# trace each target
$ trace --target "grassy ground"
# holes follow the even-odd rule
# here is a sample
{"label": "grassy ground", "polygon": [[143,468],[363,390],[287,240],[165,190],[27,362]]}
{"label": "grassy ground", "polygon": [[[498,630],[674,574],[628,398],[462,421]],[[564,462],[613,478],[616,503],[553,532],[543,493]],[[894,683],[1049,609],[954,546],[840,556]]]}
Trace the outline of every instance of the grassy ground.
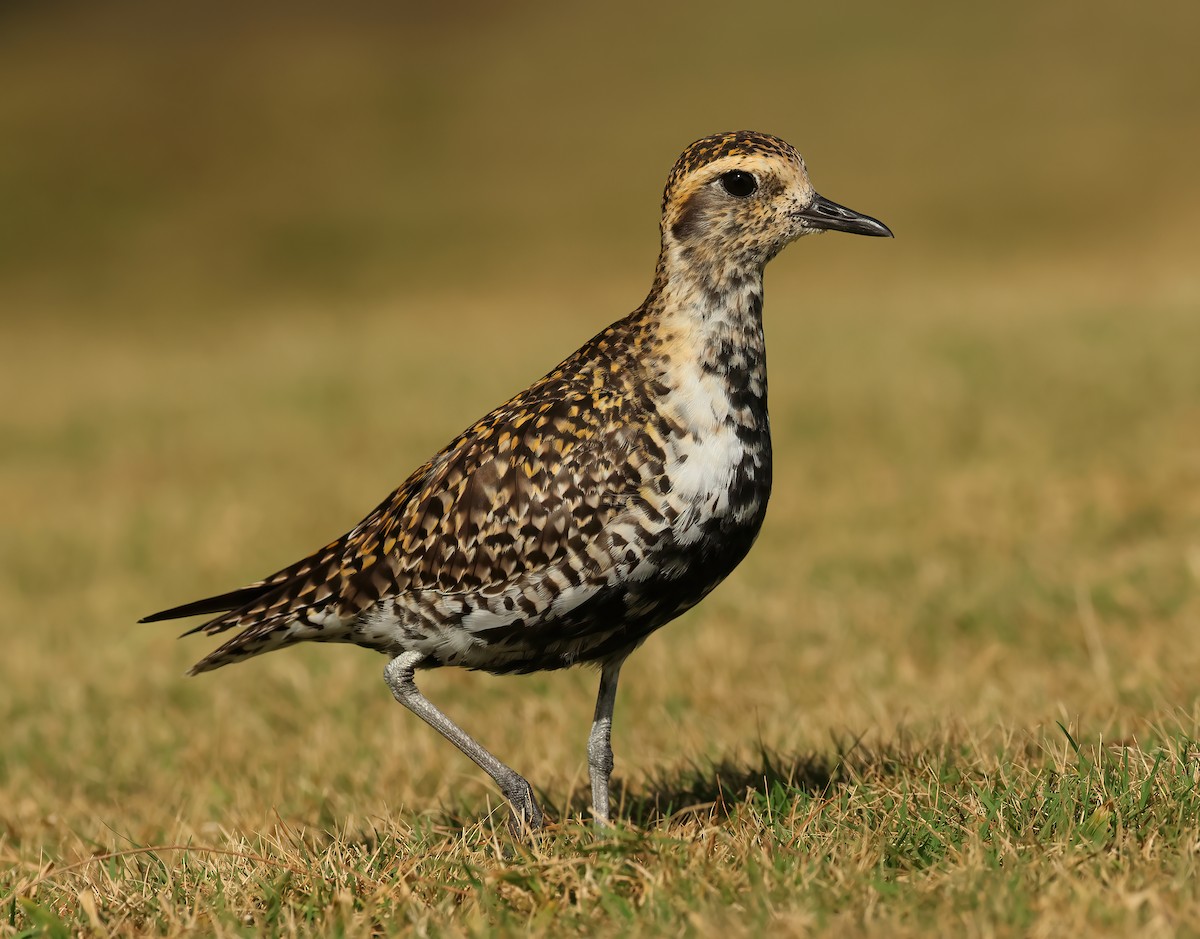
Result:
{"label": "grassy ground", "polygon": [[[0,935],[542,933],[1200,936],[1200,328],[1190,74],[1159,46],[1192,36],[1183,7],[1140,20],[1071,26],[1033,6],[999,22],[902,23],[881,3],[871,23],[821,22],[829,42],[804,44],[828,68],[860,37],[859,68],[839,71],[840,108],[813,91],[807,145],[782,64],[746,65],[772,96],[739,112],[736,93],[706,71],[672,122],[628,89],[672,87],[678,68],[651,64],[655,22],[631,46],[642,71],[616,79],[616,104],[586,77],[607,49],[548,51],[545,66],[582,83],[580,115],[558,110],[537,69],[483,33],[426,21],[398,64],[381,51],[401,32],[382,10],[350,30],[319,21],[221,36],[149,26],[140,38],[109,23],[10,20],[0,64],[0,117],[25,145],[0,152],[0,302],[5,350],[0,427]],[[805,147],[820,188],[896,227],[895,243],[832,236],[797,244],[770,269],[766,304],[778,473],[769,519],[751,558],[703,606],[652,638],[624,669],[614,732],[620,824],[599,835],[586,826],[585,745],[596,677],[585,671],[504,679],[449,672],[427,676],[423,689],[536,785],[557,824],[532,846],[513,845],[487,778],[389,697],[378,657],[350,647],[298,648],[190,681],[181,673],[212,644],[133,622],[147,611],[247,582],[338,534],[451,434],[639,301],[651,274],[656,193],[675,150],[704,131],[744,122],[783,132]],[[480,85],[436,85],[428,112],[394,89],[451,50],[475,62]],[[385,135],[412,123],[466,147],[473,133],[494,143],[482,170],[457,150],[433,161]],[[548,17],[488,26],[532,43],[590,25]],[[690,25],[684,50],[714,50],[730,23]],[[634,148],[588,135],[626,121],[645,135]],[[507,136],[493,107],[508,94],[529,104]],[[222,49],[220,78],[199,81],[207,48]],[[69,130],[120,128],[80,147]],[[931,169],[930,132],[954,157]],[[587,171],[575,187],[558,146]],[[872,91],[890,81],[904,108]]]}
{"label": "grassy ground", "polygon": [[[507,680],[447,672],[425,680],[430,694],[533,779],[562,825],[527,852],[511,846],[494,793],[471,765],[391,701],[372,655],[335,646],[294,650],[191,682],[180,674],[209,644],[131,622],[140,612],[253,577],[338,530],[463,418],[550,359],[544,338],[492,373],[492,344],[472,344],[457,354],[458,388],[423,351],[447,337],[443,322],[390,315],[242,331],[232,349],[204,330],[177,342],[86,337],[87,359],[41,376],[45,390],[9,425],[4,514],[19,526],[5,541],[8,681],[2,758],[6,918],[14,931],[62,921],[66,929],[363,932],[412,924],[436,933],[481,932],[494,926],[682,931],[827,928],[850,933],[1186,932],[1199,913],[1200,749],[1199,459],[1193,431],[1200,416],[1200,326],[1188,309],[1046,311],[1007,318],[922,310],[815,310],[787,319],[789,285],[773,291],[780,482],[766,531],[746,566],[699,610],[652,639],[627,667],[615,722],[621,826],[599,838],[578,821],[586,803],[584,745],[595,678],[586,671]],[[12,365],[33,386],[61,337],[28,335],[29,363]],[[321,363],[358,355],[359,370],[320,379]],[[543,310],[505,323],[534,336]],[[417,402],[404,387],[445,388]],[[87,398],[60,390],[101,383]]]}

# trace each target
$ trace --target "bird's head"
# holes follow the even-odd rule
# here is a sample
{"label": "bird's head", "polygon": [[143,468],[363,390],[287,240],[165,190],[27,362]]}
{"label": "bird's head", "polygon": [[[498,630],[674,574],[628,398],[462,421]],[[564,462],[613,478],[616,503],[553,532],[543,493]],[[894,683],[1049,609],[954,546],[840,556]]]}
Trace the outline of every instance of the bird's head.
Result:
{"label": "bird's head", "polygon": [[662,232],[664,260],[668,265],[707,268],[718,277],[759,270],[791,241],[810,233],[831,230],[874,236],[893,235],[884,223],[823,198],[812,188],[802,156],[789,144],[775,136],[749,131],[716,134],[694,142],[680,155],[668,178],[663,201]]}

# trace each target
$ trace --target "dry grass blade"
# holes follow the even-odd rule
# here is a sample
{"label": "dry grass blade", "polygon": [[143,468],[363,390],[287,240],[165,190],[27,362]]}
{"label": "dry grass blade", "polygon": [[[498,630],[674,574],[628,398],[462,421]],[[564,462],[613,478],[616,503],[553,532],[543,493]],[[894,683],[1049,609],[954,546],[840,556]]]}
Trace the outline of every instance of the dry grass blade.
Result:
{"label": "dry grass blade", "polygon": [[27,883],[20,884],[0,902],[8,902],[17,897],[29,894],[42,884],[93,864],[119,858],[147,854],[178,851],[200,854],[212,854],[238,858],[289,871],[299,876],[305,876],[307,872],[264,856],[210,846],[177,844],[173,845],[167,844],[118,850],[102,853],[46,872]]}

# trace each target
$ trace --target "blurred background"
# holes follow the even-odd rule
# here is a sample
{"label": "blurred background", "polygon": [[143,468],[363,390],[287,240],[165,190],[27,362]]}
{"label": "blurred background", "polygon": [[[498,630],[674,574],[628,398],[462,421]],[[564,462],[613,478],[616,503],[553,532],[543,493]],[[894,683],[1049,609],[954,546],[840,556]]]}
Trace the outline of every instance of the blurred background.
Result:
{"label": "blurred background", "polygon": [[[630,661],[618,710],[618,774],[633,781],[695,755],[728,753],[757,740],[778,748],[824,747],[830,732],[954,722],[1029,727],[1086,714],[1121,733],[1193,705],[1200,690],[1196,586],[1200,570],[1200,96],[1195,2],[742,4],[67,3],[9,0],[0,9],[0,614],[6,653],[0,668],[0,812],[14,832],[88,830],[94,817],[135,835],[219,818],[253,827],[276,809],[318,819],[491,792],[463,759],[390,702],[373,658],[355,649],[298,649],[190,682],[180,672],[213,644],[134,622],[141,614],[251,581],[340,534],[454,433],[642,301],[654,267],[661,186],[677,153],[694,138],[723,129],[760,128],[795,143],[822,194],[888,222],[896,241],[829,236],[795,245],[768,272],[766,311],[779,468],[772,512],[757,550],[728,585]],[[576,672],[504,682],[460,674],[431,677],[428,691],[473,730],[499,709],[515,719],[480,736],[558,796],[579,782],[595,677]],[[528,725],[559,727],[530,746]]]}
{"label": "blurred background", "polygon": [[[1189,3],[1058,5],[1018,3],[988,9],[934,2],[913,10],[889,4],[724,7],[618,4],[603,11],[551,4],[496,5],[151,3],[82,4],[13,2],[1,12],[0,300],[6,322],[50,315],[122,323],[136,317],[164,330],[201,318],[263,316],[290,304],[323,309],[398,301],[397,315],[422,315],[413,294],[486,284],[532,303],[567,286],[572,317],[584,296],[617,281],[624,305],[635,305],[654,256],[659,189],[676,154],[695,137],[726,128],[760,127],[797,143],[822,192],[893,221],[901,239],[871,253],[829,238],[775,276],[837,266],[812,289],[830,291],[847,272],[942,296],[954,280],[1014,289],[1022,278],[1070,279],[1102,296],[1175,296],[1194,288],[1200,186],[1194,168],[1200,129],[1193,40],[1200,15]],[[599,320],[620,311],[600,304]]]}

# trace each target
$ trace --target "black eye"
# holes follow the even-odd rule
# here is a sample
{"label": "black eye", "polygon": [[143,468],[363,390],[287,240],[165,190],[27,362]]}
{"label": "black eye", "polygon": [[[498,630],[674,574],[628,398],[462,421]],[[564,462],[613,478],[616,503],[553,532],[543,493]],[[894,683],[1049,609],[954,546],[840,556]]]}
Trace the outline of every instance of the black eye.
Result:
{"label": "black eye", "polygon": [[724,189],[730,194],[737,197],[746,197],[752,194],[757,188],[757,182],[752,174],[737,169],[723,174],[720,178]]}

